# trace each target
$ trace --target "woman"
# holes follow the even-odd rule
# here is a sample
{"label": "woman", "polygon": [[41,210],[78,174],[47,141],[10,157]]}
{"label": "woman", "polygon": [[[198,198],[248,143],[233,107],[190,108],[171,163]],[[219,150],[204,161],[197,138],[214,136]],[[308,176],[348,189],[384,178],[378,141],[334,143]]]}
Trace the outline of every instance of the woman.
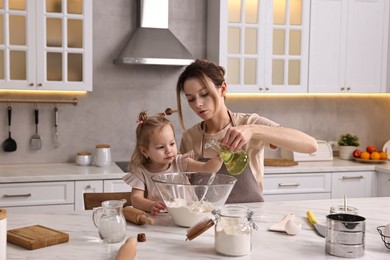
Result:
{"label": "woman", "polygon": [[[268,119],[255,114],[236,113],[229,110],[225,103],[225,97],[227,90],[227,84],[224,78],[225,70],[220,66],[204,60],[196,60],[183,71],[178,79],[176,92],[180,119],[183,129],[184,125],[181,103],[181,93],[185,96],[190,107],[203,121],[195,125],[183,133],[179,152],[183,153],[193,150],[198,160],[206,160],[215,156],[215,152],[204,148],[204,144],[211,138],[218,140],[233,150],[243,149],[247,151],[250,160],[249,165],[244,172],[237,176],[237,181],[227,201],[228,203],[245,202],[254,202],[263,201],[264,150],[267,145],[274,149],[280,147],[302,153],[314,153],[317,149],[317,143],[314,138],[300,131],[284,127]],[[227,173],[225,165],[218,173]]]}

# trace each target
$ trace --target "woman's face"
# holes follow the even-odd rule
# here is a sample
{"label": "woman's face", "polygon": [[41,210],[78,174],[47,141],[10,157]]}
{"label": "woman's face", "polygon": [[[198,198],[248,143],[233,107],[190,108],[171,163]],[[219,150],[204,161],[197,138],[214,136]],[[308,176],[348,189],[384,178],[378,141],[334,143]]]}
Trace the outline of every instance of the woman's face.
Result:
{"label": "woman's face", "polygon": [[[222,104],[217,100],[222,99],[222,103],[223,101],[222,88],[215,88],[214,84],[210,82],[208,83],[212,85],[208,88],[204,87],[201,83],[201,81],[195,78],[191,78],[186,80],[183,86],[183,91],[188,103],[191,108],[198,116],[204,120],[211,119],[219,110],[219,104]],[[217,102],[214,102],[213,96],[215,96],[216,94]],[[211,91],[208,89],[217,90],[215,91]]]}
{"label": "woman's face", "polygon": [[175,159],[177,154],[177,148],[174,133],[170,125],[163,126],[163,128],[150,138],[149,145],[147,148],[144,147],[140,147],[140,151],[144,154],[145,157],[150,158],[153,163],[158,164],[164,165],[172,163]]}

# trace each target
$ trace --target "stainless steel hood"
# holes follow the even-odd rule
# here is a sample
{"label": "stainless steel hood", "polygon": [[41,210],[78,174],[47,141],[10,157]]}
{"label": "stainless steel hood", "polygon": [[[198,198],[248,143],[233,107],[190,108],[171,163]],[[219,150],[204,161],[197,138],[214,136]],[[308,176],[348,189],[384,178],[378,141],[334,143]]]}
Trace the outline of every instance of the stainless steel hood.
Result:
{"label": "stainless steel hood", "polygon": [[120,54],[118,58],[114,59],[114,64],[136,64],[159,65],[172,65],[181,66],[190,64],[194,61],[193,56],[168,28],[169,0],[139,0],[139,26],[129,40]]}

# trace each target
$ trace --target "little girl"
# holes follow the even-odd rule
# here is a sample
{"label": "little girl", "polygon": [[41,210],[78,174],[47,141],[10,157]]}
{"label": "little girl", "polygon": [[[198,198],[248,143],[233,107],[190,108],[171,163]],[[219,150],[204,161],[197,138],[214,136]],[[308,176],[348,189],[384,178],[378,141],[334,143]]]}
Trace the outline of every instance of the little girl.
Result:
{"label": "little girl", "polygon": [[204,172],[211,173],[216,172],[221,168],[222,160],[217,156],[205,162],[201,162],[194,160],[192,151],[185,154],[178,154],[175,138],[174,128],[171,122],[165,117],[165,113],[155,116],[148,117],[145,111],[139,114],[138,125],[136,129],[136,145],[132,155],[128,169],[129,173],[123,177],[124,181],[132,187],[131,200],[133,207],[149,212],[154,216],[161,211],[165,210],[165,206],[151,177],[156,174],[170,172]]}

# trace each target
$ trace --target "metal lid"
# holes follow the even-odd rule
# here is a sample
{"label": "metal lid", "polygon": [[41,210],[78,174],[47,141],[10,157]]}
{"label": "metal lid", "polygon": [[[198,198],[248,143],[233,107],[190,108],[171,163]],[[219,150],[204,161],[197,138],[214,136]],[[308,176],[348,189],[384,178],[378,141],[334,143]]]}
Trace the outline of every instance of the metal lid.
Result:
{"label": "metal lid", "polygon": [[187,232],[187,239],[185,240],[192,240],[203,233],[214,225],[214,221],[213,220],[209,218],[206,218],[201,221],[188,229]]}

